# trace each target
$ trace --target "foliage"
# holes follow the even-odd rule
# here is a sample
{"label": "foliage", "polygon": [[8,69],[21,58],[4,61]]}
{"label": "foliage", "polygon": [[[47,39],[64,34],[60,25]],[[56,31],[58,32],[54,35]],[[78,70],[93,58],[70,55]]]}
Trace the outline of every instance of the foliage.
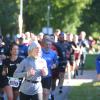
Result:
{"label": "foliage", "polygon": [[[23,32],[28,31],[32,31],[36,33],[40,32],[42,28],[43,27],[47,26],[48,20],[50,21],[50,27],[53,27],[54,31],[57,28],[59,28],[63,30],[65,32],[69,32],[76,33],[82,30],[84,30],[89,34],[93,34],[91,33],[98,32],[99,34],[100,29],[99,22],[100,24],[100,19],[99,21],[100,16],[99,11],[100,13],[100,1],[96,0],[23,0],[23,22],[24,26],[23,28]],[[0,27],[3,34],[5,34],[8,32],[13,33],[17,33],[18,31],[18,18],[20,10],[20,0],[1,0],[0,3]],[[50,8],[50,14],[48,17],[48,5]]]}
{"label": "foliage", "polygon": [[97,54],[87,54],[86,58],[85,69],[87,70],[91,69],[89,70],[96,69],[96,57],[99,55]]}
{"label": "foliage", "polygon": [[99,39],[100,33],[96,31],[93,33],[92,34],[93,38],[98,39]]}
{"label": "foliage", "polygon": [[12,3],[12,0],[7,0],[3,1],[5,0],[0,0],[0,23],[1,33],[2,31],[4,35],[5,34],[11,32],[16,31],[16,27],[17,25],[16,26],[17,20],[17,11],[16,2],[13,1]]}
{"label": "foliage", "polygon": [[[60,28],[64,28],[62,29],[67,32],[71,32],[76,33],[77,29],[77,27],[79,27],[81,25],[80,16],[84,8],[85,10],[86,6],[86,5],[90,3],[89,1],[91,0],[83,0],[85,1],[81,0],[67,0],[67,3],[66,0],[60,1],[61,0],[56,0],[58,1],[54,3],[57,3],[55,5],[57,8],[53,11],[55,11],[54,14],[55,15],[54,19],[53,22],[54,21],[54,24],[55,22],[54,20],[57,20],[56,21],[56,25],[53,26],[59,27],[58,25],[62,24],[61,25],[63,26]],[[58,17],[57,15],[58,13]],[[60,5],[57,5],[58,4]],[[57,10],[58,9],[60,10]]]}
{"label": "foliage", "polygon": [[[94,33],[97,38],[98,34],[100,34],[100,24],[99,26],[100,20],[100,0],[90,0],[92,1],[91,5],[90,5],[85,9],[84,10],[84,11],[81,16],[83,16],[81,18],[81,22],[83,22],[81,26],[79,27],[78,31],[82,30],[86,30],[87,34],[88,35],[92,34],[90,35],[94,36]],[[97,37],[96,34],[95,33],[97,33]]]}
{"label": "foliage", "polygon": [[49,4],[50,6],[50,26],[54,28],[54,29],[56,28],[60,28],[64,31],[69,32],[74,32],[74,34],[77,30],[77,27],[79,27],[81,23],[80,20],[80,16],[82,12],[83,8],[84,10],[87,4],[88,4],[90,0],[41,0],[43,1],[39,0],[30,0],[23,2],[27,5],[23,5],[25,6],[24,13],[24,17],[25,29],[28,30],[39,30],[37,31],[41,30],[42,27],[47,26],[47,14],[48,9],[47,8]]}

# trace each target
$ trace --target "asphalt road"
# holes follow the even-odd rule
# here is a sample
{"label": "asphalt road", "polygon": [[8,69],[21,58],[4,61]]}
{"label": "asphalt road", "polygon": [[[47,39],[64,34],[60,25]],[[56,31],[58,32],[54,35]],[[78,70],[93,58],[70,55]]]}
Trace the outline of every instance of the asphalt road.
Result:
{"label": "asphalt road", "polygon": [[[96,71],[94,70],[87,70],[89,71],[84,71],[84,74],[82,75],[79,74],[76,78],[77,79],[73,79],[69,80],[67,78],[66,79],[67,75],[65,75],[65,80],[64,79],[63,89],[62,89],[63,91],[60,95],[59,91],[59,88],[57,87],[54,94],[55,99],[53,100],[67,100],[67,96],[71,88],[71,86],[73,86],[82,85],[80,84],[91,82],[97,80],[96,77]],[[58,83],[58,82],[57,81],[57,83]]]}

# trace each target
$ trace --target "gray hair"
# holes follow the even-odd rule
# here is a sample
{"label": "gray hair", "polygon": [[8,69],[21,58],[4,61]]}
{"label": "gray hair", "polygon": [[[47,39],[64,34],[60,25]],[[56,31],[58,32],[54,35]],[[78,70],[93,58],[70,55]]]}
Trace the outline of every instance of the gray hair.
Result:
{"label": "gray hair", "polygon": [[33,49],[37,47],[41,47],[39,43],[35,41],[33,42],[32,42],[28,48],[28,52],[32,51]]}

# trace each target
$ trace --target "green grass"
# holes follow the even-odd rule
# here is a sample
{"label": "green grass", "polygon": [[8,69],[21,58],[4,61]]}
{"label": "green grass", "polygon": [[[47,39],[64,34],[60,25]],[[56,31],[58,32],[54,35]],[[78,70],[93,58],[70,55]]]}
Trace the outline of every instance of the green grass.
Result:
{"label": "green grass", "polygon": [[90,70],[96,69],[96,59],[97,55],[95,54],[91,55],[93,54],[88,54],[86,57],[85,69]]}
{"label": "green grass", "polygon": [[69,94],[68,95],[68,100],[100,100],[100,82],[94,82],[92,83],[87,83],[80,85],[82,86],[78,86],[74,87],[76,86],[72,87],[71,86],[71,90]]}

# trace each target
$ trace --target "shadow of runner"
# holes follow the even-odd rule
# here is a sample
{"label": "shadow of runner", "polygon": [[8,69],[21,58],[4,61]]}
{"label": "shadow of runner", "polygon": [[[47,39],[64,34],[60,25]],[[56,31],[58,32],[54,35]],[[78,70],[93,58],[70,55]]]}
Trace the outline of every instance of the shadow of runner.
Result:
{"label": "shadow of runner", "polygon": [[[70,94],[70,91],[73,89],[71,88],[76,86],[76,87],[80,86],[85,83],[90,83],[94,81],[96,81],[96,71],[94,70],[87,70],[89,71],[84,71],[84,74],[82,75],[80,75],[75,79],[68,80],[66,77],[66,76],[65,74],[65,79],[63,85],[63,90],[62,88],[63,91],[60,95],[59,90],[59,88],[57,87],[54,93],[54,95],[55,99],[53,100],[68,100],[68,94]],[[78,98],[78,100],[79,100],[79,99]]]}
{"label": "shadow of runner", "polygon": [[63,86],[62,91],[62,93],[59,93],[59,88],[57,87],[54,93],[54,100],[64,100],[66,97],[66,100],[67,100],[67,96],[70,90],[70,87],[66,86]]}

